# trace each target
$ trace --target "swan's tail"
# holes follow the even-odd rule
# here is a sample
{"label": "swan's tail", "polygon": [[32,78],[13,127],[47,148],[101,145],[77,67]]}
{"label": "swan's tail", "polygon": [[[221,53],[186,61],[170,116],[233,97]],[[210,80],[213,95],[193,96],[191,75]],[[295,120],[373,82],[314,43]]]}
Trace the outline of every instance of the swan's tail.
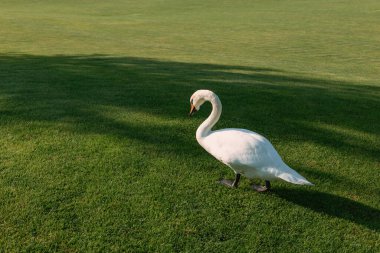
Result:
{"label": "swan's tail", "polygon": [[310,182],[294,170],[285,164],[284,163],[281,169],[281,173],[278,175],[277,176],[282,179],[286,181],[294,184],[303,185],[314,185],[314,184]]}

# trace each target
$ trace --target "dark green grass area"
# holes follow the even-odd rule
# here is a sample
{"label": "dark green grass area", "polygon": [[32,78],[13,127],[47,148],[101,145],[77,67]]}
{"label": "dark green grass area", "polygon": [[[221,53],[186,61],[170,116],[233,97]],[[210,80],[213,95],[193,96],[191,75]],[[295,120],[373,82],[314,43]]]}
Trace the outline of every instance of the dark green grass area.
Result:
{"label": "dark green grass area", "polygon": [[[379,2],[370,0],[361,2],[349,1],[192,1],[186,4],[179,1],[83,1],[14,1],[0,2],[0,252],[337,252],[380,252],[380,99],[378,33]],[[272,192],[259,194],[249,189],[252,181],[244,179],[238,189],[228,189],[217,183],[218,178],[233,177],[232,171],[209,155],[196,143],[195,132],[198,126],[210,113],[210,105],[206,105],[192,118],[188,117],[190,95],[198,89],[211,89],[219,95],[223,104],[222,118],[215,128],[246,128],[262,134],[271,141],[287,164],[314,183],[314,187],[292,185],[285,182],[273,182]]]}

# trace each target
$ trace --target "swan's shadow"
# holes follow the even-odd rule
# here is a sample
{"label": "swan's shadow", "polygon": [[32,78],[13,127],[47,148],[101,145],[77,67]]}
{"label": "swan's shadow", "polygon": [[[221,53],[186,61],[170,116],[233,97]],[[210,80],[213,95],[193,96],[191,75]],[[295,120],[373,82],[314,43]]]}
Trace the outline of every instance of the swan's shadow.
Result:
{"label": "swan's shadow", "polygon": [[380,210],[373,208],[346,198],[326,193],[306,190],[283,188],[273,188],[271,193],[281,198],[293,203],[323,214],[347,220],[359,224],[376,231],[380,231]]}

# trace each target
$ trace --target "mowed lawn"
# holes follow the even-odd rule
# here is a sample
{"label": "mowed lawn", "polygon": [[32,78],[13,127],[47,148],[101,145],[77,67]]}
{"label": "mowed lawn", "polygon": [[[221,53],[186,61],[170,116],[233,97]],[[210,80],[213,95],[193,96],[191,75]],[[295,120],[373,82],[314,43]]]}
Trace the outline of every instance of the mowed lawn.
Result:
{"label": "mowed lawn", "polygon": [[[41,1],[0,1],[0,252],[311,252],[380,252],[380,2],[376,0],[354,1],[242,1],[174,1]],[[229,189],[216,182],[223,177],[233,177],[232,171],[205,152],[195,140],[195,131],[212,109],[207,104],[192,118],[188,117],[190,95],[198,89],[210,89],[218,94],[223,104],[223,114],[216,128],[238,127],[250,129],[267,136],[287,163],[316,186],[297,186],[284,182],[273,182],[271,193],[257,193],[249,189],[252,181],[244,179],[238,189]]]}

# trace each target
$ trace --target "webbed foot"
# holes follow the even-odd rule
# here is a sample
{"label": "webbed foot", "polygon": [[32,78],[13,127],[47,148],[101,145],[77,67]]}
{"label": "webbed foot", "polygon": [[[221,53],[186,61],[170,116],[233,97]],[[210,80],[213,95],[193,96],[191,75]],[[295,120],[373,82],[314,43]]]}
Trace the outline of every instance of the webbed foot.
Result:
{"label": "webbed foot", "polygon": [[265,186],[259,185],[252,185],[252,189],[256,190],[258,192],[264,192],[270,189],[271,187],[270,181],[266,180],[265,182]]}
{"label": "webbed foot", "polygon": [[232,180],[226,179],[222,179],[218,182],[221,184],[225,185],[225,186],[233,188],[234,187],[233,185],[234,181]]}
{"label": "webbed foot", "polygon": [[240,176],[241,176],[238,172],[235,177],[235,180],[223,179],[222,179],[218,182],[226,186],[233,188],[237,188],[240,180]]}

